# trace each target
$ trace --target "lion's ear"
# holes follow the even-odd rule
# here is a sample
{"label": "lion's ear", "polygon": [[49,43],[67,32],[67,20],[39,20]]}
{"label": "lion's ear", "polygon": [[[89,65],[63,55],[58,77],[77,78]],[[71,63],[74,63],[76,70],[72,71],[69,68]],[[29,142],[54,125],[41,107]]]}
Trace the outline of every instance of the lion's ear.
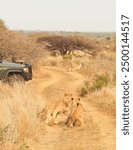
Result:
{"label": "lion's ear", "polygon": [[64,96],[67,96],[67,93],[65,93]]}
{"label": "lion's ear", "polygon": [[71,96],[72,98],[73,94],[71,93],[65,93],[64,96]]}

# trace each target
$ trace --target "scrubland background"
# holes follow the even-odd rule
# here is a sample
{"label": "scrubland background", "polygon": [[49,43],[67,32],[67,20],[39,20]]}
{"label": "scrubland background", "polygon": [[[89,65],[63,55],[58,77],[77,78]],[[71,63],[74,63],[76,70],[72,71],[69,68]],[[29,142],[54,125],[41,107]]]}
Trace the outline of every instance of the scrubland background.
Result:
{"label": "scrubland background", "polygon": [[[115,95],[116,73],[116,52],[115,33],[83,33],[49,32],[36,32],[12,31],[6,28],[4,22],[0,20],[0,59],[11,61],[12,56],[25,60],[25,62],[31,63],[33,67],[33,80],[28,82],[24,85],[20,84],[19,82],[14,84],[13,87],[0,83],[0,149],[7,150],[39,150],[37,149],[44,150],[46,149],[53,150],[115,150],[115,122],[116,100]],[[81,98],[84,108],[84,114],[85,126],[82,130],[77,128],[71,129],[67,128],[63,123],[56,126],[52,127],[45,125],[44,121],[36,117],[38,112],[39,113],[47,103],[53,103],[62,97],[64,92],[71,92],[76,96]]]}

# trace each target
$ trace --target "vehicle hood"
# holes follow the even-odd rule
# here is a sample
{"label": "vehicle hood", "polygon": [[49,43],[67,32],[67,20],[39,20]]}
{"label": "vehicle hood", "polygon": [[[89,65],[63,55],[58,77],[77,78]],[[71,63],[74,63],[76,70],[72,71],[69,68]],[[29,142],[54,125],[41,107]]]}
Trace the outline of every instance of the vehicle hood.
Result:
{"label": "vehicle hood", "polygon": [[1,64],[0,62],[0,66],[3,67],[8,67],[21,68],[25,66],[24,64],[21,64],[9,62],[2,62]]}

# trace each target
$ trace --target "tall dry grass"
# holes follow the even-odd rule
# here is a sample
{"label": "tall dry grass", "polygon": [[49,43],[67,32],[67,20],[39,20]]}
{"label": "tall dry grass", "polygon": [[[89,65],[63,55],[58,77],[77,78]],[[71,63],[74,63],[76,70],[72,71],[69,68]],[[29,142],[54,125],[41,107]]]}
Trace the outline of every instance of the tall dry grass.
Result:
{"label": "tall dry grass", "polygon": [[116,113],[116,89],[115,87],[111,88],[109,87],[105,87],[101,89],[89,94],[89,96],[87,98],[88,102],[100,111],[106,113],[104,114],[111,115],[109,116],[115,117]]}
{"label": "tall dry grass", "polygon": [[32,63],[38,58],[39,59],[41,57],[45,57],[47,50],[43,48],[40,44],[38,44],[31,38],[26,34],[22,34],[21,32],[12,31],[8,29],[4,23],[4,21],[0,20],[0,59],[12,60],[10,59],[13,57],[17,57],[22,59],[27,62]]}
{"label": "tall dry grass", "polygon": [[7,150],[12,150],[17,149],[24,148],[26,143],[27,142],[31,140],[33,141],[37,138],[39,130],[39,121],[37,118],[37,112],[38,106],[36,98],[33,94],[33,89],[29,89],[26,85],[22,85],[18,83],[15,83],[13,87],[4,84],[0,84],[0,149]]}
{"label": "tall dry grass", "polygon": [[56,57],[48,55],[45,59],[40,59],[36,65],[38,66],[38,69],[40,65],[45,66],[56,66],[61,67],[67,70],[72,69],[77,67],[78,68],[79,65],[81,65],[80,69],[76,69],[74,70],[77,71],[85,76],[86,76],[86,80],[92,85],[96,76],[99,75],[103,75],[108,77],[110,85],[111,85],[115,86],[116,80],[116,55],[115,51],[104,51],[106,50],[98,52],[97,52],[96,56],[90,56],[86,54],[86,55],[82,57],[78,57],[72,56],[72,59],[65,59],[61,56],[56,56]]}

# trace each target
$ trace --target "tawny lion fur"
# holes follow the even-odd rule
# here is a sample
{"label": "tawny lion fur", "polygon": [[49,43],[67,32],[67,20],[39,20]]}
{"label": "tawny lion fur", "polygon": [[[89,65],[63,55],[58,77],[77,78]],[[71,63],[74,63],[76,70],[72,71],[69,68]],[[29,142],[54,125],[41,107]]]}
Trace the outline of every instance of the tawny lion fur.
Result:
{"label": "tawny lion fur", "polygon": [[68,119],[66,123],[68,127],[78,127],[76,126],[84,127],[83,111],[83,106],[80,101],[79,103],[78,101],[77,105],[73,110],[69,116]]}
{"label": "tawny lion fur", "polygon": [[67,116],[69,116],[70,113],[72,108],[73,100],[73,95],[70,93],[65,93],[63,98],[60,100],[54,103],[56,104],[49,106],[48,105],[38,114],[38,118],[39,117],[44,119],[46,124],[52,125],[55,124],[55,121],[57,117],[59,114],[63,114]]}

